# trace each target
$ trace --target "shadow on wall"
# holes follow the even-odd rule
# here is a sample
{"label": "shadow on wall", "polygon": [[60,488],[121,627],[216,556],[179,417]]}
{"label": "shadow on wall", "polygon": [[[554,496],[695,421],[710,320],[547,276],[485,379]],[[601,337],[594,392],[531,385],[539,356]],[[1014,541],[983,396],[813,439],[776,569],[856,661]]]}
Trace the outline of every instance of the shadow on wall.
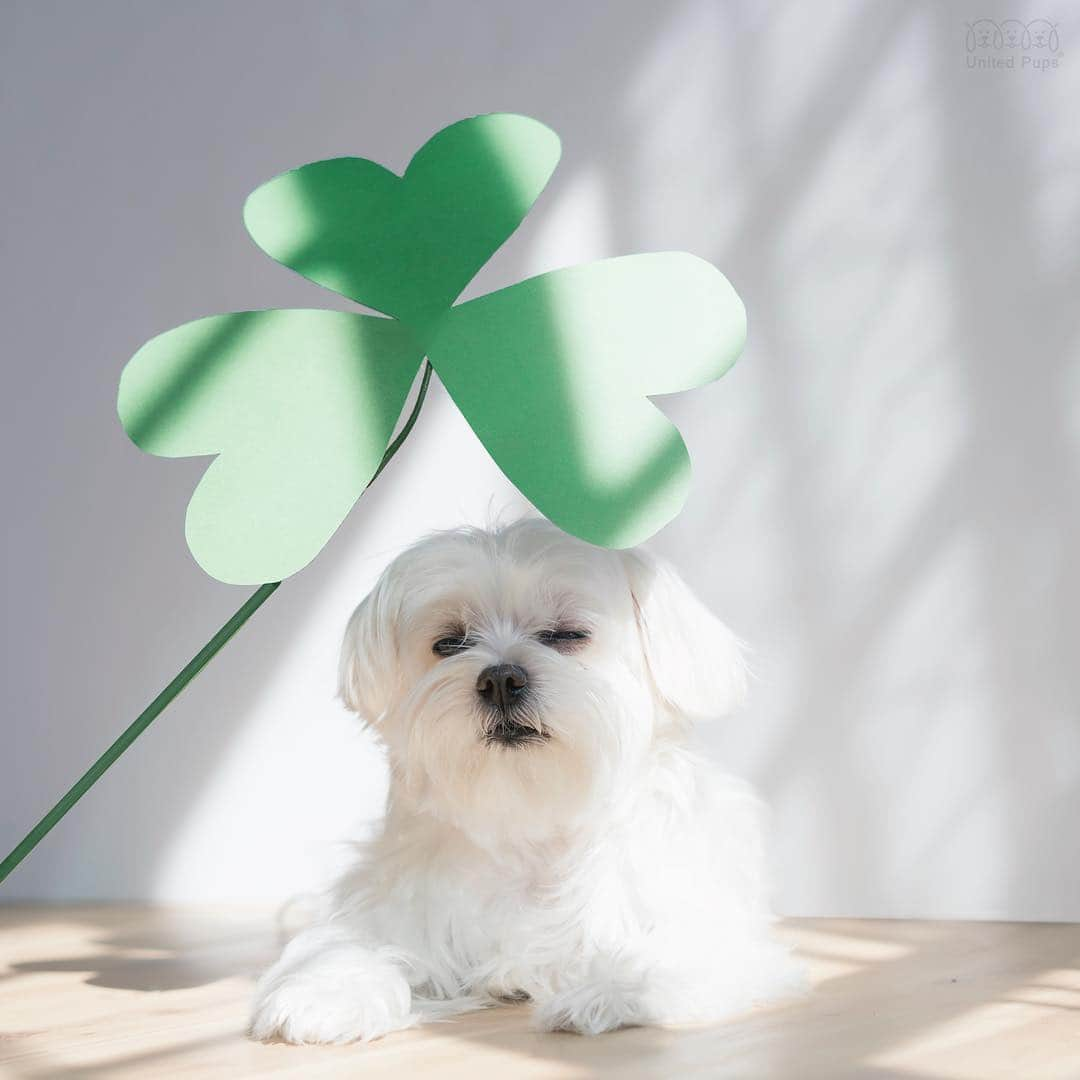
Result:
{"label": "shadow on wall", "polygon": [[[754,381],[760,407],[733,451],[758,444],[753,470],[726,467],[716,453],[695,456],[697,489],[710,488],[662,545],[713,593],[732,593],[758,625],[765,679],[758,693],[780,716],[745,759],[780,808],[782,898],[789,909],[888,915],[944,912],[1036,918],[1076,918],[1080,873],[1074,821],[1080,787],[1080,684],[1075,663],[1080,577],[1069,553],[1080,533],[1076,449],[1069,441],[1076,391],[1078,207],[1060,197],[1061,169],[1078,156],[1076,139],[1055,140],[1043,122],[1076,84],[978,78],[964,63],[961,19],[947,8],[853,4],[831,22],[777,7],[768,27],[745,7],[714,39],[720,60],[702,107],[718,129],[729,114],[717,102],[738,102],[743,215],[713,257],[733,269],[753,317],[745,375]],[[785,595],[754,595],[752,574],[741,598],[724,557],[702,564],[697,550],[703,535],[722,553],[764,543],[791,590]],[[774,83],[783,69],[799,82],[798,104],[780,110]],[[689,432],[702,431],[704,401],[690,398],[674,412]],[[733,519],[744,507],[759,535],[747,538]],[[789,68],[800,44],[816,62]],[[701,26],[689,5],[682,13],[701,41]],[[756,49],[735,47],[757,29]]]}

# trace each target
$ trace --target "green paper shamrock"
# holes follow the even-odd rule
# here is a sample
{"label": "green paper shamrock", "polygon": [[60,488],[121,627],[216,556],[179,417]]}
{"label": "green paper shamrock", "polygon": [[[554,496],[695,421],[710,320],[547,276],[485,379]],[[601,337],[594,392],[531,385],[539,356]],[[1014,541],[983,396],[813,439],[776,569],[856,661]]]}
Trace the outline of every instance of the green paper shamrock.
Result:
{"label": "green paper shamrock", "polygon": [[550,272],[465,303],[454,302],[471,279],[523,220],[551,176],[560,155],[559,139],[546,126],[526,117],[494,113],[460,121],[439,132],[416,153],[402,177],[365,158],[340,158],[312,163],[274,178],[248,197],[244,224],[257,244],[275,260],[328,288],[391,317],[320,310],[251,311],[202,318],[153,338],[128,363],[120,381],[119,414],[126,432],[141,449],[163,456],[217,455],[196,489],[187,511],[186,536],[195,559],[213,577],[234,584],[278,581],[302,569],[327,543],[378,468],[417,371],[426,356],[501,470],[538,509],[563,529],[598,545],[625,548],[646,539],[678,513],[686,498],[691,465],[680,434],[648,397],[692,388],[717,378],[733,364],[745,341],[745,311],[732,286],[711,264],[683,252],[633,255]]}

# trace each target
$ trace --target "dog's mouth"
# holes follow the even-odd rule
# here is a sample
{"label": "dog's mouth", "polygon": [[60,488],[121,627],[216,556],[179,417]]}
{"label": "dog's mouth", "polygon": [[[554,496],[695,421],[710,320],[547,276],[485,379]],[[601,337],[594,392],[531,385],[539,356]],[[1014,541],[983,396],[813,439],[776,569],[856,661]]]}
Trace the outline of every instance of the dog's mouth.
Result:
{"label": "dog's mouth", "polygon": [[483,726],[482,736],[485,743],[490,746],[521,747],[543,743],[550,739],[550,733],[541,726],[516,718],[511,714],[496,714],[488,719]]}

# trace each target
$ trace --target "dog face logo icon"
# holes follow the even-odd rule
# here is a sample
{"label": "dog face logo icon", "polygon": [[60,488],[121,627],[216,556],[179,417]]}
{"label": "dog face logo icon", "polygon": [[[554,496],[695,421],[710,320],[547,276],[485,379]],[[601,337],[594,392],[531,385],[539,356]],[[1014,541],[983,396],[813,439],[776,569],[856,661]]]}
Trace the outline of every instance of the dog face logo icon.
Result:
{"label": "dog face logo icon", "polygon": [[1057,26],[1045,19],[1037,18],[1026,23],[1012,18],[1000,22],[984,17],[966,24],[965,47],[968,54],[996,51],[1038,51],[1044,54],[1056,55],[1060,50],[1060,38]]}

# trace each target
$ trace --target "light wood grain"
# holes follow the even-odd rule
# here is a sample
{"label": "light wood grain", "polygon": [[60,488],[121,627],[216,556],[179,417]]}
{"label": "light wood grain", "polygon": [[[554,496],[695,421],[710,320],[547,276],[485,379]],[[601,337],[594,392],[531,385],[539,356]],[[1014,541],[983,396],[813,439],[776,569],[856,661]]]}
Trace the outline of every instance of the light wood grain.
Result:
{"label": "light wood grain", "polygon": [[803,1079],[852,1077],[939,1080],[1080,1078],[1080,925],[794,920],[781,929],[806,959],[815,988],[802,1000],[755,1011],[716,1027],[678,1030],[628,1030],[592,1039],[530,1032],[526,1007],[510,1006],[388,1037],[370,1045],[311,1047],[254,1044],[243,1035],[254,974],[277,953],[280,941],[271,912],[113,907],[0,908],[0,1074],[20,1078],[243,1077],[254,1076],[479,1079],[576,1080],[606,1075],[630,1078],[718,1077]]}

